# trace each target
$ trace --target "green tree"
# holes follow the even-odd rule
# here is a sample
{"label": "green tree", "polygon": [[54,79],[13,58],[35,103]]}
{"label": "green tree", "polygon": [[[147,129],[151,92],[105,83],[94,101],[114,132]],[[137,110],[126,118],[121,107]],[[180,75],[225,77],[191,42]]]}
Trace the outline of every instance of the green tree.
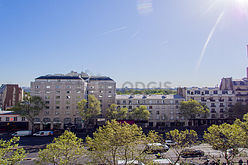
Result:
{"label": "green tree", "polygon": [[38,154],[38,159],[37,163],[40,164],[46,164],[51,163],[55,165],[65,165],[74,164],[78,163],[78,159],[84,156],[85,156],[85,152],[86,152],[83,145],[82,139],[78,138],[74,133],[67,131],[65,131],[62,135],[57,138],[54,138],[53,142],[49,144],[48,144],[44,150],[40,150]]}
{"label": "green tree", "polygon": [[236,104],[229,108],[227,113],[229,117],[229,118],[234,119],[242,119],[244,114],[248,113],[248,104],[243,105],[242,103],[236,103]]}
{"label": "green tree", "polygon": [[195,118],[196,115],[199,114],[204,114],[209,113],[209,109],[205,106],[201,105],[202,104],[195,100],[191,100],[187,101],[182,101],[180,104],[180,114],[186,118],[186,119]]}
{"label": "green tree", "polygon": [[126,108],[117,108],[119,107],[115,104],[112,104],[107,110],[106,116],[108,120],[109,119],[124,120],[126,120],[128,117],[128,109]]}
{"label": "green tree", "polygon": [[88,124],[89,120],[93,118],[94,117],[99,116],[97,115],[101,114],[101,109],[100,105],[101,105],[100,101],[93,95],[88,95],[88,101],[84,99],[79,102],[78,103],[78,109],[82,118],[85,122],[86,126]]}
{"label": "green tree", "polygon": [[142,161],[146,160],[146,153],[142,151],[144,151],[145,144],[152,142],[159,139],[156,133],[152,132],[147,136],[143,133],[142,129],[136,125],[130,125],[126,123],[122,124],[114,120],[110,122],[108,120],[105,126],[101,127],[93,134],[93,138],[89,137],[86,138],[86,141],[91,151],[89,155],[92,161],[91,163],[111,164],[116,165],[118,160],[125,160],[125,162],[132,160],[142,160]]}
{"label": "green tree", "polygon": [[33,132],[34,126],[34,118],[39,115],[40,111],[43,109],[44,105],[44,103],[41,97],[37,96],[26,96],[28,97],[24,97],[23,101],[19,103],[10,110],[13,111],[18,114],[28,119],[30,127],[30,128]]}
{"label": "green tree", "polygon": [[236,124],[232,124],[232,125],[224,123],[225,124],[219,125],[213,125],[209,127],[207,132],[205,132],[204,137],[205,141],[209,144],[215,149],[222,151],[224,157],[228,165],[232,164],[232,160],[236,157],[239,152],[238,148],[244,146],[246,142],[246,134],[240,126]]}
{"label": "green tree", "polygon": [[148,111],[146,106],[142,105],[139,107],[137,107],[133,109],[130,113],[130,119],[138,121],[146,121],[148,120],[150,116],[150,112]]}
{"label": "green tree", "polygon": [[166,137],[171,140],[175,142],[175,145],[171,146],[171,148],[175,154],[176,155],[176,159],[173,163],[173,164],[177,164],[180,160],[180,158],[183,152],[182,152],[186,147],[190,147],[194,145],[198,144],[198,137],[197,133],[193,130],[190,130],[180,131],[176,129],[171,131],[170,131],[166,133]]}
{"label": "green tree", "polygon": [[243,116],[243,121],[239,120],[241,119],[236,119],[234,123],[234,124],[238,125],[242,128],[244,133],[246,134],[246,138],[243,140],[247,141],[245,143],[245,148],[248,148],[248,113]]}
{"label": "green tree", "polygon": [[11,165],[16,164],[22,161],[26,157],[25,150],[22,148],[18,148],[18,146],[17,142],[18,142],[20,138],[18,137],[14,137],[8,141],[0,140],[0,164],[7,165]]}

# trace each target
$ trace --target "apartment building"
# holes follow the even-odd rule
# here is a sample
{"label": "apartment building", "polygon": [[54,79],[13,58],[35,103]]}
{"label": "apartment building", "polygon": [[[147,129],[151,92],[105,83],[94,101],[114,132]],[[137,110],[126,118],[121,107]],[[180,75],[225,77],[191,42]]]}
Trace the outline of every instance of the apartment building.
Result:
{"label": "apartment building", "polygon": [[117,104],[119,108],[128,108],[129,110],[130,111],[136,107],[138,107],[142,105],[146,106],[150,113],[151,113],[150,118],[148,122],[149,127],[154,127],[161,128],[159,127],[180,126],[184,126],[185,124],[184,118],[179,115],[179,106],[180,102],[185,100],[182,96],[176,95],[117,95],[116,98],[116,104]]}
{"label": "apartment building", "polygon": [[2,86],[0,88],[0,109],[5,110],[6,110],[12,107],[22,100],[23,96],[23,90],[16,84],[2,84]]}
{"label": "apartment building", "polygon": [[246,104],[248,103],[248,79],[246,78],[234,80],[231,78],[223,78],[221,81],[220,89],[223,90],[232,90],[234,93],[236,97],[236,101],[239,103]]}
{"label": "apartment building", "polygon": [[191,88],[178,88],[178,94],[182,96],[187,100],[191,100],[189,99],[195,100],[208,107],[210,111],[210,115],[204,115],[206,114],[196,116],[196,118],[188,121],[188,125],[191,126],[208,125],[215,124],[219,124],[225,122],[229,122],[228,117],[226,113],[228,109],[229,108],[236,103],[236,99],[234,91],[229,89],[225,90],[221,90],[217,87],[213,88],[205,87],[203,88],[193,87]]}
{"label": "apartment building", "polygon": [[108,107],[109,109],[110,105],[115,103],[116,89],[116,82],[112,80],[112,79],[108,77],[98,76],[99,77],[95,76],[94,77],[90,77],[87,79],[86,80],[88,83],[87,88],[87,92],[88,94],[93,95],[101,102],[101,107],[103,115],[104,115]]}
{"label": "apartment building", "polygon": [[61,129],[67,128],[73,126],[77,128],[82,128],[82,120],[79,113],[77,109],[77,103],[83,99],[87,99],[88,94],[94,95],[101,103],[101,109],[104,116],[106,110],[111,104],[115,103],[115,97],[116,83],[111,78],[103,76],[93,76],[91,77],[84,73],[71,72],[71,73],[63,75],[62,74],[42,76],[36,78],[34,82],[31,82],[31,96],[41,96],[45,103],[45,107],[37,118],[35,118],[35,128],[40,130]]}
{"label": "apartment building", "polygon": [[31,96],[39,96],[45,101],[45,106],[38,117],[34,119],[35,121],[35,129],[39,130],[61,129],[69,127],[72,125],[74,125],[79,128],[82,126],[82,120],[78,112],[77,107],[77,102],[81,101],[81,100],[86,98],[86,90],[87,84],[83,79],[78,76],[54,75],[49,75],[45,76],[41,76],[35,79],[35,81],[31,83]]}

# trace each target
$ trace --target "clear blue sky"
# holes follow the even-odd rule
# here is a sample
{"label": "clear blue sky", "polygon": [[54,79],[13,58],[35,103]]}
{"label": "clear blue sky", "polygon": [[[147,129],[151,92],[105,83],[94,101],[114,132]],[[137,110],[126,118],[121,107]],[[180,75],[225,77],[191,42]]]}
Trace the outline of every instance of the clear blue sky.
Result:
{"label": "clear blue sky", "polygon": [[[216,86],[222,77],[245,78],[248,63],[246,48],[248,41],[248,3],[243,0],[0,0],[0,83],[17,83],[23,86],[28,86],[37,76],[56,73],[67,73],[73,70],[79,72],[87,69],[94,73],[110,76],[116,81],[119,87],[126,81],[147,83],[151,81],[158,82],[172,82],[171,86]],[[207,49],[203,50],[204,44]]]}

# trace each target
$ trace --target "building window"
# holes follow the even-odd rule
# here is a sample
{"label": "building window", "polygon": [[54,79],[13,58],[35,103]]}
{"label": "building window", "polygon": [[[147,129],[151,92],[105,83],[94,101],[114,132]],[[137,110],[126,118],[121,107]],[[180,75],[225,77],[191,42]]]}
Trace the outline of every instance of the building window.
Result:
{"label": "building window", "polygon": [[112,98],[112,95],[108,95],[109,98]]}
{"label": "building window", "polygon": [[60,107],[58,106],[56,106],[56,109],[60,109]]}
{"label": "building window", "polygon": [[218,94],[218,90],[217,92],[215,89],[214,94]]}
{"label": "building window", "polygon": [[45,96],[45,99],[50,99],[50,96]]}
{"label": "building window", "polygon": [[66,93],[71,93],[71,91],[67,91]]}
{"label": "building window", "polygon": [[56,99],[60,99],[60,96],[56,96]]}
{"label": "building window", "polygon": [[69,108],[70,110],[70,106],[66,106],[67,111]]}
{"label": "building window", "polygon": [[149,109],[153,109],[153,107],[151,106],[149,106]]}
{"label": "building window", "polygon": [[49,104],[51,102],[49,101],[45,101],[45,104]]}
{"label": "building window", "polygon": [[207,90],[206,89],[205,94],[209,94],[209,91]]}
{"label": "building window", "polygon": [[70,111],[66,111],[65,114],[68,115],[70,114]]}
{"label": "building window", "polygon": [[68,89],[72,87],[68,85],[68,86],[65,87],[68,88]]}
{"label": "building window", "polygon": [[77,93],[81,93],[81,91],[79,90],[77,91],[75,92]]}
{"label": "building window", "polygon": [[112,89],[112,86],[108,86],[108,89]]}
{"label": "building window", "polygon": [[61,87],[60,86],[56,86],[57,89]]}
{"label": "building window", "polygon": [[215,109],[211,109],[211,113],[216,113]]}
{"label": "building window", "polygon": [[46,86],[46,88],[50,88],[50,86]]}
{"label": "building window", "polygon": [[22,121],[25,121],[25,117],[22,117]]}
{"label": "building window", "polygon": [[59,112],[57,111],[56,110],[55,115],[59,115]]}
{"label": "building window", "polygon": [[200,92],[201,91],[197,90],[196,89],[195,94],[200,94]]}
{"label": "building window", "polygon": [[0,120],[1,122],[1,118],[0,116]]}
{"label": "building window", "polygon": [[6,121],[9,121],[9,117],[6,117]]}
{"label": "building window", "polygon": [[70,96],[66,96],[66,99],[70,99]]}
{"label": "building window", "polygon": [[55,103],[58,104],[60,104],[60,101],[56,101]]}
{"label": "building window", "polygon": [[44,115],[49,115],[49,111],[44,111]]}
{"label": "building window", "polygon": [[46,91],[47,94],[50,94],[50,91]]}
{"label": "building window", "polygon": [[61,93],[59,92],[61,91],[56,91],[57,94]]}
{"label": "building window", "polygon": [[132,109],[132,106],[129,106],[128,109]]}
{"label": "building window", "polygon": [[156,111],[156,114],[159,115],[161,113],[158,111]]}
{"label": "building window", "polygon": [[35,88],[39,88],[39,86],[35,86]]}
{"label": "building window", "polygon": [[49,109],[49,106],[45,106],[46,109]]}
{"label": "building window", "polygon": [[70,104],[70,101],[66,101],[66,104]]}

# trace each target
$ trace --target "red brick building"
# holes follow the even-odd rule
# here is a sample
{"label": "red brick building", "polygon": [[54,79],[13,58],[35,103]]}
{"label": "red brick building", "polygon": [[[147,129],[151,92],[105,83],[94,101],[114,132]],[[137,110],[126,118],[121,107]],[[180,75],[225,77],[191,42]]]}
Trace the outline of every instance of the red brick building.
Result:
{"label": "red brick building", "polygon": [[16,84],[3,84],[0,88],[0,109],[4,110],[8,110],[6,109],[10,108],[15,105],[22,100],[23,96],[23,90]]}

